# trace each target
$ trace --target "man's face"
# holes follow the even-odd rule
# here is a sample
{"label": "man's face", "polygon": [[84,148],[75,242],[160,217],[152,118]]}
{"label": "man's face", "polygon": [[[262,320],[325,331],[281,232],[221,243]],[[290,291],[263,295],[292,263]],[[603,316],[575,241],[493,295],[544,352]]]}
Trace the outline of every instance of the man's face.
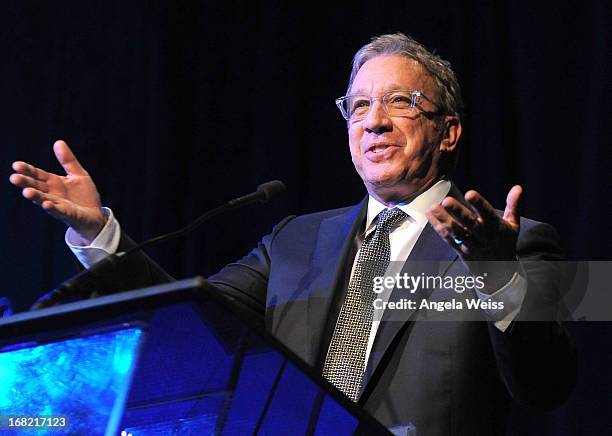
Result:
{"label": "man's face", "polygon": [[[400,202],[420,193],[440,176],[438,166],[441,142],[444,136],[444,124],[439,115],[429,119],[418,110],[409,117],[391,117],[384,110],[379,99],[372,103],[369,114],[362,120],[354,122],[349,121],[349,143],[353,162],[369,193],[382,202]],[[435,103],[437,100],[434,81],[416,61],[397,55],[381,55],[367,61],[358,72],[351,87],[350,94],[360,94],[380,97],[391,90],[418,90]],[[421,103],[424,110],[434,112],[439,108],[422,98]]]}

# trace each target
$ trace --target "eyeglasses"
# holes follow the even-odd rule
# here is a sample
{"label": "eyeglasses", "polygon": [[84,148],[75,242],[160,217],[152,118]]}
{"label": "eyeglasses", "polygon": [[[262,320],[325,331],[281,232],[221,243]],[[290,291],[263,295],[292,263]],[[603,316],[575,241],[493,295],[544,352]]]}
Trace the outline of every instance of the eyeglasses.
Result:
{"label": "eyeglasses", "polygon": [[335,99],[337,106],[340,110],[344,118],[348,121],[354,122],[362,120],[367,116],[374,101],[380,100],[384,111],[390,116],[410,116],[415,114],[419,110],[427,116],[440,115],[439,111],[427,111],[419,104],[424,100],[435,104],[420,91],[416,90],[395,90],[387,93],[380,97],[374,97],[366,95],[349,95]]}

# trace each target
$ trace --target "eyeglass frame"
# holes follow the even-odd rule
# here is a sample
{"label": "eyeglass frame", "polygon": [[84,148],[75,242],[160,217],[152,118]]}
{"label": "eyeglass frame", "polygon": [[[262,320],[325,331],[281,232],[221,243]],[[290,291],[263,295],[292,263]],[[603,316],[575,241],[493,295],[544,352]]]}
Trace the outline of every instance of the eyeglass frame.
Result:
{"label": "eyeglass frame", "polygon": [[[411,95],[410,109],[416,108],[428,118],[432,118],[433,116],[447,114],[443,111],[426,111],[421,105],[417,103],[417,99],[420,97],[436,106],[438,105],[419,90],[403,89],[396,89],[387,92],[379,97],[375,97],[362,94],[349,94],[335,99],[335,103],[344,118],[347,122],[354,122],[361,121],[367,117],[371,110],[374,101],[380,100],[385,113],[390,116],[399,116],[389,114],[384,98],[391,94],[399,92],[404,92]],[[369,98],[369,108],[362,118],[353,121],[343,107],[343,102],[350,97],[356,97],[361,96]]]}

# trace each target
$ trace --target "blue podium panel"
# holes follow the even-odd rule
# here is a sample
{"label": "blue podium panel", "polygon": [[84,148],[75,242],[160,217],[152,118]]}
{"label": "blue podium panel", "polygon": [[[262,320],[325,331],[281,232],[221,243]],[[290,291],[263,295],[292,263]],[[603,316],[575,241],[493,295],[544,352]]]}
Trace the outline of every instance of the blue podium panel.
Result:
{"label": "blue podium panel", "polygon": [[[260,319],[220,296],[203,279],[192,279],[151,288],[133,291],[25,314],[18,314],[0,321],[0,412],[3,422],[10,417],[63,416],[66,423],[65,428],[41,429],[35,434],[70,434],[142,436],[160,435],[329,434],[389,434],[387,430],[336,391],[328,391],[329,385],[264,330]],[[20,434],[11,428],[11,435]]]}
{"label": "blue podium panel", "polygon": [[142,331],[138,328],[124,328],[117,330],[37,345],[26,343],[0,350],[0,415],[3,421],[0,429],[14,435],[31,434],[34,429],[40,435],[64,433],[79,434],[116,434],[124,406],[132,372],[137,355]]}

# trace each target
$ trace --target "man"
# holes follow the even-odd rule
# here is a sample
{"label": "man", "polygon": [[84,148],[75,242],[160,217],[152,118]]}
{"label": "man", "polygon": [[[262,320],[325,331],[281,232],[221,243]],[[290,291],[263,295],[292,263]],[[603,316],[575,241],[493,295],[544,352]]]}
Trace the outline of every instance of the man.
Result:
{"label": "man", "polygon": [[[528,322],[528,312],[543,301],[554,301],[557,292],[554,268],[545,261],[561,259],[556,232],[549,226],[519,217],[520,186],[511,188],[504,213],[499,213],[474,190],[463,195],[447,178],[454,164],[461,131],[461,92],[449,64],[403,34],[377,36],[356,54],[347,94],[336,101],[347,122],[351,157],[369,195],[358,206],[285,219],[248,255],[209,278],[220,291],[259,313],[270,331],[341,390],[389,427],[412,421],[420,435],[503,435],[510,400],[547,410],[566,400],[573,385],[575,366],[572,348],[563,326],[556,321]],[[68,175],[61,177],[17,161],[9,181],[23,189],[23,195],[69,226],[66,240],[86,267],[111,252],[127,248],[132,242],[121,231],[111,212],[103,210],[93,181],[63,141],[57,141],[53,150]],[[505,310],[478,309],[475,322],[463,320],[461,314],[450,316],[412,309],[394,321],[391,308],[374,313],[373,282],[380,276],[397,272],[417,274],[419,261],[428,261],[426,268],[444,277],[481,276],[483,287],[470,291],[470,295],[482,301],[501,303]],[[153,262],[142,254],[126,262],[121,288],[144,286],[171,279]],[[423,297],[429,301],[448,301],[456,291],[435,288]],[[381,295],[383,302],[398,302],[404,294],[397,288]],[[527,260],[541,261],[533,268]]]}

